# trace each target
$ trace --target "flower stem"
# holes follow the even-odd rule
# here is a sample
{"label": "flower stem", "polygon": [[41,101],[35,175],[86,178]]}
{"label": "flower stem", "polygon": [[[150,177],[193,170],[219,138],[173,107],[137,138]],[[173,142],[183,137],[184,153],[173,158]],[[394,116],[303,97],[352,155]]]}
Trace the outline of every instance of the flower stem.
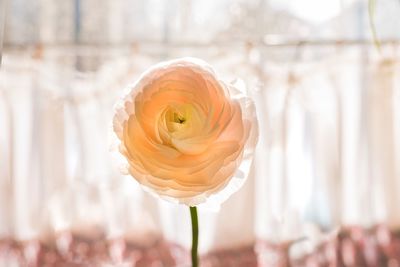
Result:
{"label": "flower stem", "polygon": [[192,267],[198,267],[199,262],[198,255],[198,236],[199,232],[198,221],[197,208],[195,207],[190,207],[191,220],[192,226],[192,247],[191,251]]}
{"label": "flower stem", "polygon": [[375,24],[375,19],[374,19],[376,4],[376,0],[368,0],[368,11],[369,23],[372,36],[374,44],[378,51],[379,53],[380,51],[380,46],[381,48],[380,42],[378,38],[376,29]]}

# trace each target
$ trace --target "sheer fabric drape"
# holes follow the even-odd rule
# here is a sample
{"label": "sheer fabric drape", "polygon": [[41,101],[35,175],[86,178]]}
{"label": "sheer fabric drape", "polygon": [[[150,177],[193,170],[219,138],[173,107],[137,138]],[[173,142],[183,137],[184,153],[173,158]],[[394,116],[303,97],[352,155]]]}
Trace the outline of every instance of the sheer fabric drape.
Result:
{"label": "sheer fabric drape", "polygon": [[[299,240],[290,251],[292,257],[299,257],[310,251],[341,226],[357,225],[367,227],[384,223],[396,229],[399,225],[397,195],[399,188],[399,132],[400,128],[399,107],[399,62],[394,59],[376,59],[372,48],[361,50],[349,47],[312,50],[306,46],[295,53],[300,55],[281,63],[276,59],[282,49],[287,49],[286,55],[294,52],[289,48],[275,48],[240,46],[226,49],[217,48],[205,49],[187,47],[185,51],[209,61],[227,79],[241,78],[256,102],[260,126],[260,139],[250,177],[243,188],[224,204],[219,212],[200,210],[201,239],[199,250],[203,253],[252,246],[257,243],[265,246]],[[0,123],[1,127],[0,138],[0,191],[0,240],[12,239],[23,242],[37,240],[46,244],[59,239],[66,233],[82,235],[90,239],[117,240],[122,239],[143,246],[150,246],[162,238],[175,244],[177,251],[190,246],[190,228],[187,208],[157,200],[143,192],[133,179],[121,175],[112,163],[109,135],[113,104],[125,85],[133,80],[146,68],[163,57],[162,50],[159,55],[147,53],[146,49],[133,51],[129,48],[107,49],[91,51],[82,47],[76,50],[48,49],[7,51],[0,75]],[[182,49],[172,49],[169,57],[183,56]],[[390,47],[383,51],[389,55],[395,51]]]}

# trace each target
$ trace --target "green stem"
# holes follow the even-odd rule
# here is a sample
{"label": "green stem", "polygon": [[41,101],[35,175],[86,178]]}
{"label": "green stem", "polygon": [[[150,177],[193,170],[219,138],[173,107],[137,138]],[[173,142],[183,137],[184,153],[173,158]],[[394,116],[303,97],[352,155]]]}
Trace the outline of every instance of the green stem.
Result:
{"label": "green stem", "polygon": [[197,267],[199,266],[198,251],[198,236],[199,232],[198,221],[197,208],[195,207],[190,207],[191,220],[192,226],[192,246],[191,255],[192,263],[192,267]]}
{"label": "green stem", "polygon": [[368,0],[368,12],[370,28],[374,44],[378,51],[380,52],[380,46],[381,48],[380,42],[377,36],[377,31],[376,31],[374,15],[375,13],[375,8],[376,4],[375,0]]}

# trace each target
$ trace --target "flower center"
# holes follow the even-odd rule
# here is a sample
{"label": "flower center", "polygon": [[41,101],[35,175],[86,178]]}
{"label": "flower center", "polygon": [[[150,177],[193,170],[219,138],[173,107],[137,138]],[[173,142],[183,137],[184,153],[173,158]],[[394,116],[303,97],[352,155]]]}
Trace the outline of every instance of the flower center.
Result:
{"label": "flower center", "polygon": [[177,132],[182,132],[186,131],[189,125],[188,124],[190,116],[190,113],[187,107],[183,106],[173,106],[175,107],[171,107],[166,111],[165,116],[165,120],[168,132],[172,133]]}
{"label": "flower center", "polygon": [[182,115],[176,112],[174,112],[173,118],[174,122],[181,124],[184,124],[186,120],[186,118]]}
{"label": "flower center", "polygon": [[204,133],[202,133],[206,119],[205,115],[193,104],[171,104],[170,106],[166,107],[160,117],[161,121],[160,125],[164,130],[161,138],[164,144],[169,145],[174,148],[181,147],[186,141],[190,142],[190,139],[196,137],[200,136]]}

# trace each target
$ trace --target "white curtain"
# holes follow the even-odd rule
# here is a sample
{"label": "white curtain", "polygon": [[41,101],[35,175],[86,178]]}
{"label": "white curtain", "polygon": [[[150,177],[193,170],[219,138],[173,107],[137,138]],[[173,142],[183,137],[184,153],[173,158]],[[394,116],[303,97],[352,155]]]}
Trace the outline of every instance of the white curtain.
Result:
{"label": "white curtain", "polygon": [[[390,46],[382,51],[389,59],[376,57],[374,48],[344,47],[315,48],[306,45],[300,48],[247,46],[170,49],[168,55],[157,47],[86,50],[82,47],[74,51],[52,48],[28,51],[10,50],[6,52],[0,75],[0,191],[0,238],[13,238],[20,241],[38,239],[45,242],[62,233],[71,232],[95,238],[114,239],[122,238],[141,245],[150,245],[162,237],[185,248],[190,248],[191,233],[188,208],[160,201],[143,192],[134,179],[122,176],[112,162],[109,135],[111,129],[112,107],[123,88],[149,66],[159,60],[188,55],[200,57],[210,62],[226,80],[242,78],[256,103],[260,126],[260,139],[250,176],[243,188],[224,204],[219,212],[200,210],[200,249],[201,253],[251,246],[260,241],[278,244],[306,237],[316,245],[328,233],[343,225],[371,226],[383,222],[393,227],[399,227],[399,208],[397,204],[400,181],[399,153],[400,149],[399,84],[399,64]],[[294,48],[300,56],[282,63],[274,57],[286,50],[285,54],[292,54]],[[309,249],[309,244],[295,248],[293,253],[300,255]]]}

